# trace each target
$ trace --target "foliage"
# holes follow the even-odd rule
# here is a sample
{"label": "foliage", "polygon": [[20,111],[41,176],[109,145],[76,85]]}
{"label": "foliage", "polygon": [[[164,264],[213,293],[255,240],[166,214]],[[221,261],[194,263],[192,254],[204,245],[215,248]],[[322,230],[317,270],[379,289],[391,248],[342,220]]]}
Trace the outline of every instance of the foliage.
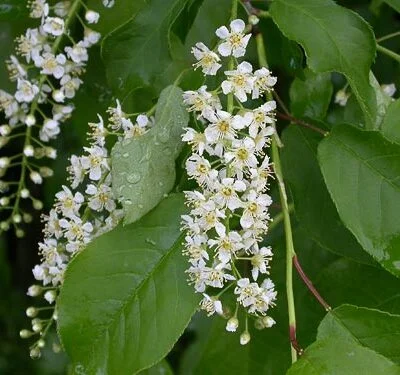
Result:
{"label": "foliage", "polygon": [[[58,139],[45,144],[57,151],[57,159],[45,161],[54,175],[40,185],[24,177],[45,166],[37,150],[32,158],[24,153],[28,144],[45,149],[33,135],[59,108],[54,98],[58,79],[23,61],[31,79],[47,99],[18,104],[22,112],[7,116],[4,92],[0,90],[0,332],[0,374],[227,374],[336,374],[400,374],[400,123],[400,100],[395,88],[400,86],[400,3],[396,0],[279,0],[269,1],[216,0],[115,0],[75,0],[67,21],[68,35],[46,38],[56,54],[84,39],[88,28],[102,35],[98,44],[93,46],[78,75],[83,81],[68,100],[75,110],[64,118]],[[0,3],[1,61],[16,55],[14,39],[45,20],[48,15],[34,19],[21,1],[9,0]],[[219,28],[235,19],[242,19],[247,26],[237,34],[247,53],[224,51],[222,44],[233,41]],[[0,89],[14,94],[17,81],[9,81],[9,71],[4,63],[0,68]],[[19,333],[33,342],[29,349],[17,334],[26,324],[23,312],[26,308],[33,327]],[[28,131],[24,124],[31,110],[39,122]],[[243,58],[252,65],[239,79],[231,78],[242,68]],[[212,126],[230,127],[231,133],[212,135]],[[263,111],[264,119],[255,126],[262,104],[274,102]],[[256,156],[240,165],[239,151]],[[92,179],[97,163],[102,164],[102,177]],[[10,136],[5,126],[14,121],[18,125]],[[44,241],[39,213],[46,215]],[[24,298],[29,286],[28,296],[43,296],[46,301]],[[19,208],[10,215],[6,210],[16,202]],[[103,195],[95,195],[103,184],[109,190]],[[78,184],[86,177],[93,188]],[[23,188],[29,189],[28,198],[20,198]],[[261,215],[249,213],[256,203]],[[75,222],[76,236],[66,227]],[[50,264],[44,272],[34,264]],[[17,186],[6,182],[13,181],[27,181]],[[59,191],[64,192],[72,201],[64,200]],[[232,187],[229,179],[243,182]],[[224,196],[228,189],[234,203]],[[211,51],[198,46],[202,41]],[[3,163],[10,157],[11,168]],[[274,282],[266,287],[263,279]]]}

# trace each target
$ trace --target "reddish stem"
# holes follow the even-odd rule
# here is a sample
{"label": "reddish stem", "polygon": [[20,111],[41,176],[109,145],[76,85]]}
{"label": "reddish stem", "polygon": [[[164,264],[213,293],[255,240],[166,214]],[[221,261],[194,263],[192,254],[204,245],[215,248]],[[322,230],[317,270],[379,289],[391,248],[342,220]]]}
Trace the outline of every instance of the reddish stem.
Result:
{"label": "reddish stem", "polygon": [[289,325],[289,333],[290,341],[292,346],[296,351],[299,356],[303,354],[304,351],[303,350],[300,346],[297,341],[296,334],[296,327],[291,325],[290,327]]}
{"label": "reddish stem", "polygon": [[322,297],[318,292],[311,281],[307,276],[303,270],[298,260],[297,255],[293,255],[293,262],[296,269],[302,279],[308,288],[315,297],[324,308],[327,311],[331,311],[332,309],[330,306]]}
{"label": "reddish stem", "polygon": [[324,136],[327,136],[328,134],[329,133],[325,131],[302,120],[296,118],[290,115],[284,114],[285,113],[276,112],[276,116],[279,118],[290,121],[291,122],[298,125],[308,128],[321,134]]}

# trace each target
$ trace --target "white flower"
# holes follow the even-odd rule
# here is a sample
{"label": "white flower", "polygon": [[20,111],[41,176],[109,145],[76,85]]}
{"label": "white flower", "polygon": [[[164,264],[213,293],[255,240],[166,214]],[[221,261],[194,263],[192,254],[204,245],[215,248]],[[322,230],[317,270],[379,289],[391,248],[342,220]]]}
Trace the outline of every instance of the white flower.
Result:
{"label": "white flower", "polygon": [[211,165],[208,160],[201,156],[196,154],[193,154],[187,159],[186,164],[186,169],[189,176],[195,178],[197,182],[201,185],[209,185],[213,183],[219,173],[216,170],[212,169]]}
{"label": "white flower", "polygon": [[225,219],[226,215],[223,211],[219,209],[213,200],[209,200],[191,212],[193,214],[199,216],[197,221],[197,225],[199,226],[202,231],[208,231],[216,227],[217,224],[219,224],[221,219]]}
{"label": "white flower", "polygon": [[85,14],[85,17],[86,21],[90,24],[97,23],[99,19],[100,16],[99,13],[96,12],[92,10],[87,10]]}
{"label": "white flower", "polygon": [[102,0],[103,5],[108,8],[110,8],[114,6],[115,2],[115,0]]}
{"label": "white flower", "polygon": [[198,117],[205,117],[203,118],[208,119],[213,115],[215,111],[221,109],[221,104],[218,98],[209,92],[207,90],[207,86],[202,86],[196,91],[185,91],[183,95],[184,103],[185,105],[189,106],[188,111],[200,112]]}
{"label": "white flower", "polygon": [[68,171],[70,175],[71,187],[74,189],[83,181],[85,174],[83,166],[82,168],[81,160],[78,156],[74,155],[72,155],[70,159],[70,166],[68,167]]}
{"label": "white flower", "polygon": [[56,197],[58,201],[56,207],[61,210],[62,214],[66,217],[73,217],[78,215],[79,210],[81,206],[84,201],[84,197],[81,193],[77,192],[73,195],[70,189],[63,185],[62,188],[63,190],[57,193]]}
{"label": "white flower", "polygon": [[11,55],[9,61],[6,61],[8,71],[9,71],[10,80],[13,81],[19,79],[24,79],[27,75],[27,73],[24,66],[20,64],[17,58],[13,55]]}
{"label": "white flower", "polygon": [[65,231],[64,235],[66,239],[72,242],[76,240],[85,243],[89,243],[90,239],[91,232],[93,231],[93,225],[89,222],[84,222],[78,217],[75,216],[70,219],[71,220],[63,219],[60,220],[60,225]]}
{"label": "white flower", "polygon": [[207,242],[211,246],[216,246],[216,250],[218,255],[218,259],[223,263],[228,263],[235,255],[238,251],[244,247],[242,241],[242,237],[237,232],[233,231],[226,233],[226,228],[222,223],[218,223],[215,228],[218,235],[217,240],[211,239]]}
{"label": "white flower", "polygon": [[78,64],[84,62],[88,61],[88,54],[87,49],[83,42],[81,41],[76,44],[72,47],[67,46],[64,50],[73,62]]}
{"label": "white flower", "polygon": [[255,77],[252,96],[252,99],[256,99],[260,97],[260,95],[264,93],[265,92],[270,92],[277,81],[277,78],[271,75],[271,73],[267,68],[263,67],[264,68],[259,69],[254,72],[254,77]]}
{"label": "white flower", "polygon": [[198,61],[195,65],[194,63],[195,71],[198,67],[202,67],[202,72],[206,75],[216,75],[217,71],[222,66],[219,63],[220,59],[218,55],[210,50],[204,43],[199,42],[192,48],[192,52]]}
{"label": "white flower", "polygon": [[231,269],[230,265],[228,264],[220,263],[215,266],[211,268],[207,267],[206,266],[204,272],[205,274],[206,279],[205,280],[205,284],[212,287],[219,288],[223,288],[225,282],[235,280],[235,277],[229,273],[226,273],[225,269],[226,270],[230,271]]}
{"label": "white flower", "polygon": [[30,17],[35,18],[41,18],[47,16],[49,12],[49,6],[46,1],[47,0],[33,0],[33,1],[29,3],[30,13]]}
{"label": "white flower", "polygon": [[247,94],[251,93],[253,89],[255,79],[252,73],[252,65],[244,60],[243,62],[238,65],[236,70],[229,71],[225,71],[225,75],[226,75],[228,79],[222,82],[221,86],[224,94],[233,93],[241,103],[247,101]]}
{"label": "white flower", "polygon": [[39,88],[34,84],[26,80],[18,79],[17,88],[17,90],[15,94],[15,99],[20,103],[24,102],[28,103],[32,101],[39,92]]}
{"label": "white flower", "polygon": [[102,167],[108,170],[109,168],[107,161],[107,149],[98,146],[94,146],[90,148],[83,148],[90,154],[87,156],[82,156],[80,160],[81,162],[82,168],[89,171],[89,179],[96,181],[100,180],[102,173]]}
{"label": "white flower", "polygon": [[264,220],[268,219],[267,208],[271,205],[272,201],[271,197],[266,194],[257,194],[253,189],[245,196],[245,208],[239,222],[244,229],[250,228],[253,225],[255,221],[260,219]]}
{"label": "white flower", "polygon": [[235,317],[233,317],[229,319],[226,325],[226,330],[229,332],[236,332],[237,329],[239,325],[239,322],[237,318]]}
{"label": "white flower", "polygon": [[64,54],[59,54],[56,56],[51,53],[47,52],[40,56],[35,60],[35,65],[42,68],[41,70],[41,74],[52,75],[57,79],[60,79],[64,74],[65,70],[64,66],[66,62],[66,58]]}
{"label": "white flower", "polygon": [[220,315],[223,315],[222,303],[215,297],[211,297],[207,294],[203,293],[204,298],[202,299],[200,303],[200,307],[201,309],[206,311],[207,312],[207,316],[210,316],[216,313]]}
{"label": "white flower", "polygon": [[264,128],[266,124],[274,124],[274,119],[273,112],[276,108],[276,101],[269,101],[252,111],[252,120],[249,129],[249,133],[251,137],[255,138],[258,132],[258,128]]}
{"label": "white flower", "polygon": [[92,30],[88,28],[85,28],[84,33],[83,45],[88,48],[97,43],[98,43],[101,37],[101,34]]}
{"label": "white flower", "polygon": [[61,87],[64,94],[66,98],[72,99],[75,95],[75,93],[79,88],[82,83],[82,80],[76,77],[72,77],[69,75],[65,75],[61,78],[60,83]]}
{"label": "white flower", "polygon": [[235,170],[236,174],[240,177],[244,174],[243,173],[244,168],[253,168],[257,167],[258,162],[255,153],[255,145],[254,141],[250,138],[246,137],[246,138],[238,140],[237,139],[232,142],[232,146],[229,151],[225,152],[225,158],[226,162],[230,164]]}
{"label": "white flower", "polygon": [[250,186],[258,192],[263,191],[265,190],[269,176],[271,175],[271,171],[270,162],[268,155],[267,154],[259,167],[255,168],[251,168],[250,171],[251,184]]}
{"label": "white flower", "polygon": [[272,259],[272,252],[271,247],[262,247],[262,248],[254,250],[253,253],[254,254],[252,258],[251,259],[251,263],[253,267],[252,270],[252,275],[254,280],[256,281],[258,277],[259,273],[265,274],[269,272],[267,270],[269,261]]}
{"label": "white flower", "polygon": [[121,105],[118,99],[116,101],[116,107],[109,107],[107,110],[107,114],[108,112],[110,116],[109,120],[110,124],[110,128],[115,131],[120,129],[122,125],[123,119],[125,119],[125,114],[122,110]]}
{"label": "white flower", "polygon": [[62,17],[68,16],[67,15],[71,4],[69,0],[64,0],[66,1],[61,1],[57,2],[54,6],[54,12],[57,16]]}
{"label": "white flower", "polygon": [[57,295],[55,291],[54,290],[50,290],[45,292],[44,297],[49,303],[50,304],[52,304],[55,300]]}
{"label": "white flower", "polygon": [[42,176],[36,171],[31,171],[29,176],[30,176],[31,181],[36,184],[42,184],[43,180]]}
{"label": "white flower", "polygon": [[92,196],[89,200],[89,207],[95,211],[101,211],[105,209],[110,212],[111,212],[117,207],[113,199],[112,192],[111,188],[103,183],[98,187],[92,184],[89,184],[86,189],[86,193]]}
{"label": "white flower", "polygon": [[59,122],[53,119],[46,119],[39,133],[39,137],[42,141],[47,142],[51,139],[53,139],[60,133]]}
{"label": "white flower", "polygon": [[346,91],[342,89],[338,91],[337,91],[334,102],[339,105],[341,106],[345,106],[347,103],[348,99],[350,96],[350,94],[346,93]]}
{"label": "white flower", "polygon": [[54,36],[59,36],[63,34],[64,30],[64,20],[58,17],[46,17],[43,26],[44,33],[45,32]]}
{"label": "white flower", "polygon": [[230,23],[231,32],[224,25],[216,30],[216,35],[224,41],[219,45],[218,49],[219,53],[223,56],[228,56],[232,54],[235,57],[241,57],[245,55],[247,45],[251,36],[250,34],[244,35],[245,24],[243,20],[237,19]]}
{"label": "white flower", "polygon": [[206,149],[207,141],[205,136],[204,133],[200,133],[195,130],[192,128],[184,128],[185,132],[185,133],[182,134],[182,140],[190,145],[191,145],[192,149],[200,155],[203,155],[204,150]]}
{"label": "white flower", "polygon": [[256,302],[258,294],[260,293],[260,289],[257,283],[250,283],[250,280],[247,278],[244,278],[237,280],[237,285],[234,290],[234,294],[238,295],[237,300],[239,302],[245,307],[251,306]]}
{"label": "white flower", "polygon": [[91,130],[89,134],[89,138],[93,140],[95,145],[97,145],[101,147],[104,147],[105,143],[105,138],[107,134],[107,130],[105,129],[104,124],[103,118],[99,115],[98,114],[99,122],[97,123],[90,123],[88,124]]}
{"label": "white flower", "polygon": [[211,124],[209,124],[204,133],[208,142],[212,143],[216,143],[221,140],[234,140],[236,133],[236,123],[233,123],[233,119],[232,115],[228,112],[220,110],[217,110],[215,114],[210,118]]}
{"label": "white flower", "polygon": [[133,123],[128,119],[123,118],[122,121],[122,127],[124,131],[124,138],[127,139],[135,137],[142,136],[146,132],[149,125],[150,125],[150,121],[147,115],[142,114],[137,117],[136,122],[135,124],[131,124]]}
{"label": "white flower", "polygon": [[206,250],[207,246],[207,235],[194,235],[192,236],[185,236],[185,249],[182,253],[189,256],[189,261],[192,265],[196,265],[201,261],[209,261],[209,256]]}
{"label": "white flower", "polygon": [[2,90],[0,90],[0,108],[3,110],[6,117],[9,118],[11,117],[18,112],[19,108],[19,104],[13,96]]}
{"label": "white flower", "polygon": [[224,178],[220,183],[216,184],[215,189],[216,193],[214,199],[217,204],[222,207],[228,207],[232,212],[243,205],[236,192],[244,192],[246,189],[246,185],[243,181],[239,180],[235,180],[234,178]]}

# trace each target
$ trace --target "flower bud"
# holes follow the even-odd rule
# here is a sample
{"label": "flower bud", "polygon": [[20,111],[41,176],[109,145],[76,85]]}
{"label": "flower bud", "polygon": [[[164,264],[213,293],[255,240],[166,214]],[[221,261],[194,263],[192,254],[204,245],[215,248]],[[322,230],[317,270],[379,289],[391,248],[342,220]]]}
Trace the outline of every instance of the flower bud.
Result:
{"label": "flower bud", "polygon": [[239,322],[237,318],[235,317],[233,317],[229,319],[226,325],[226,330],[230,332],[235,332],[237,329],[239,325]]}
{"label": "flower bud", "polygon": [[57,155],[57,153],[56,149],[55,149],[51,147],[46,147],[45,150],[46,157],[50,158],[51,159],[56,159]]}
{"label": "flower bud", "polygon": [[31,337],[34,333],[26,329],[24,329],[20,331],[19,334],[22,339],[25,339]]}
{"label": "flower bud", "polygon": [[29,197],[30,195],[30,193],[28,189],[24,188],[20,191],[20,194],[21,198],[25,198],[24,199]]}
{"label": "flower bud", "polygon": [[0,159],[0,168],[7,168],[10,163],[10,159],[7,157],[3,157],[1,158]]}
{"label": "flower bud", "polygon": [[43,325],[39,322],[35,322],[37,323],[32,324],[32,330],[36,333],[41,332],[43,328]]}
{"label": "flower bud", "polygon": [[251,337],[248,331],[243,332],[240,336],[240,343],[241,345],[245,345],[249,343],[251,338]]}
{"label": "flower bud", "polygon": [[43,203],[39,200],[35,200],[37,199],[33,200],[33,205],[34,209],[38,210],[42,210],[43,206]]}
{"label": "flower bud", "polygon": [[22,216],[20,214],[17,214],[13,215],[12,219],[14,223],[19,224],[17,223],[21,223],[22,219]]}
{"label": "flower bud", "polygon": [[11,127],[8,125],[1,125],[0,128],[0,135],[2,136],[6,136],[10,134],[11,132]]}
{"label": "flower bud", "polygon": [[6,221],[4,221],[0,223],[0,229],[4,231],[8,231],[10,227],[9,223]]}
{"label": "flower bud", "polygon": [[59,344],[55,343],[53,343],[52,348],[53,352],[56,353],[60,353],[61,351],[61,346]]}
{"label": "flower bud", "polygon": [[92,10],[88,10],[85,14],[85,18],[88,23],[90,24],[97,23],[99,19],[99,14],[96,12]]}
{"label": "flower bud", "polygon": [[0,136],[0,148],[4,147],[9,141],[9,138],[8,137]]}
{"label": "flower bud", "polygon": [[263,316],[265,317],[259,317],[255,322],[255,328],[261,330],[266,328],[270,328],[276,323],[274,319],[268,316]]}
{"label": "flower bud", "polygon": [[39,296],[42,292],[42,287],[39,285],[33,285],[28,288],[27,295],[33,297]]}
{"label": "flower bud", "polygon": [[25,120],[25,124],[29,127],[30,127],[36,124],[36,120],[34,116],[35,115],[30,114],[26,116]]}
{"label": "flower bud", "polygon": [[3,197],[1,198],[0,199],[0,206],[6,206],[8,205],[10,201],[9,197]]}
{"label": "flower bud", "polygon": [[45,346],[45,340],[41,339],[40,338],[37,342],[38,349],[39,348],[44,348]]}
{"label": "flower bud", "polygon": [[52,169],[47,167],[41,167],[39,170],[40,173],[42,177],[46,178],[48,177],[52,177],[54,173]]}
{"label": "flower bud", "polygon": [[60,90],[54,90],[52,93],[52,97],[55,101],[59,103],[64,102],[65,97],[63,92]]}
{"label": "flower bud", "polygon": [[52,290],[47,291],[44,295],[44,297],[51,305],[55,300],[57,295],[56,291]]}
{"label": "flower bud", "polygon": [[41,356],[41,352],[39,348],[37,347],[35,347],[30,350],[30,357],[33,359],[39,359]]}
{"label": "flower bud", "polygon": [[43,180],[42,176],[36,171],[31,171],[30,175],[30,179],[31,179],[33,183],[38,184],[42,184]]}
{"label": "flower bud", "polygon": [[25,145],[23,152],[26,157],[32,157],[34,154],[34,149],[32,145],[27,145],[26,147]]}
{"label": "flower bud", "polygon": [[15,233],[17,238],[23,238],[25,235],[25,231],[19,228],[17,229],[16,229]]}
{"label": "flower bud", "polygon": [[26,309],[26,313],[27,317],[33,318],[37,316],[39,311],[34,307],[29,307]]}
{"label": "flower bud", "polygon": [[259,23],[259,19],[256,15],[252,14],[253,15],[250,15],[248,19],[249,23],[249,24],[253,25],[253,26],[258,24]]}
{"label": "flower bud", "polygon": [[33,219],[31,214],[27,213],[24,213],[23,216],[23,221],[26,223],[31,223]]}

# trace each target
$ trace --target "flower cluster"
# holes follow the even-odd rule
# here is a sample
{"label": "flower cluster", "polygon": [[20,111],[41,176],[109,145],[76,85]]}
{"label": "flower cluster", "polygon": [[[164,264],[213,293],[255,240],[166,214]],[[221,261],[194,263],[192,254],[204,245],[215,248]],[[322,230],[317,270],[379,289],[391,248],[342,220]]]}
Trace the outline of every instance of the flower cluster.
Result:
{"label": "flower cluster", "polygon": [[[277,104],[272,100],[258,106],[253,102],[255,108],[245,108],[243,104],[250,99],[258,99],[273,89],[276,79],[266,67],[253,71],[252,65],[245,60],[237,64],[236,59],[244,56],[250,36],[245,33],[245,23],[239,19],[231,21],[230,30],[224,26],[217,29],[216,35],[222,40],[213,52],[202,43],[197,43],[192,51],[197,61],[195,68],[201,67],[204,75],[215,75],[223,65],[222,57],[228,57],[228,69],[224,71],[225,79],[215,91],[208,91],[205,85],[194,91],[185,91],[184,101],[189,111],[195,113],[196,128],[187,128],[182,139],[191,145],[193,153],[186,161],[187,175],[198,183],[198,189],[185,192],[187,203],[191,209],[190,214],[182,216],[182,229],[186,231],[184,254],[189,258],[189,280],[197,292],[205,294],[200,306],[210,315],[215,313],[226,316],[220,297],[232,286],[236,302],[236,311],[229,319],[226,327],[227,331],[236,331],[239,325],[238,309],[242,308],[246,315],[246,328],[239,341],[245,345],[250,339],[247,324],[248,316],[255,316],[258,328],[271,327],[275,320],[265,315],[276,299],[273,281],[266,277],[273,254],[271,248],[259,245],[268,230],[269,208],[272,202],[271,197],[266,193],[271,172],[270,160],[265,151],[274,132],[274,111]],[[222,92],[227,98],[227,109],[223,109],[222,102],[216,93]],[[207,288],[217,288],[221,291],[213,296],[206,294]]]}
{"label": "flower cluster", "polygon": [[[12,140],[21,143],[22,149],[20,154],[0,157],[0,213],[3,212],[0,224],[0,232],[7,230],[11,227],[15,228],[17,236],[22,237],[24,233],[20,226],[22,222],[29,222],[33,217],[21,209],[21,201],[31,201],[33,208],[40,210],[43,204],[32,196],[28,184],[42,184],[44,178],[52,176],[52,170],[36,160],[45,158],[55,159],[58,152],[47,144],[59,135],[61,123],[70,117],[73,107],[70,101],[75,95],[82,83],[81,77],[88,61],[88,49],[99,41],[100,35],[86,25],[98,22],[99,14],[86,8],[85,23],[78,14],[83,6],[83,0],[61,1],[50,6],[46,0],[32,0],[27,3],[30,10],[30,17],[40,20],[40,25],[35,28],[28,28],[25,34],[17,38],[17,55],[12,55],[7,63],[10,79],[16,83],[16,91],[12,94],[0,89],[0,108],[3,112],[7,123],[0,126],[0,151]],[[83,25],[83,40],[75,41],[69,31],[69,25],[78,19]],[[66,45],[64,39],[70,43]],[[19,177],[15,181],[16,173]],[[108,0],[105,5],[110,5]]]}
{"label": "flower cluster", "polygon": [[[72,155],[68,169],[69,175],[69,186],[62,186],[62,190],[57,193],[54,206],[47,215],[42,215],[45,224],[43,241],[39,243],[39,252],[43,261],[34,267],[33,274],[36,280],[40,281],[43,285],[32,285],[27,292],[29,296],[38,296],[44,293],[44,297],[49,304],[53,304],[57,297],[59,287],[62,283],[65,269],[73,256],[80,251],[94,238],[116,227],[124,212],[117,207],[117,203],[112,194],[110,168],[110,162],[106,146],[106,136],[116,136],[123,139],[139,136],[145,133],[152,122],[146,115],[139,115],[133,123],[121,109],[117,100],[117,107],[107,110],[111,114],[109,125],[105,128],[103,118],[99,116],[99,122],[88,124],[91,130],[88,135],[90,142],[89,147],[84,147],[84,154],[80,156]],[[32,317],[32,331],[24,330],[20,332],[23,338],[38,334],[42,337],[31,347],[31,355],[36,358],[40,353],[40,349],[44,344],[44,336],[49,326],[56,318],[55,309],[50,307],[41,308],[29,307],[27,311],[28,317]],[[39,310],[54,310],[51,320],[44,320],[47,324],[42,324],[43,320],[37,318]],[[118,132],[116,127],[121,128]]]}

